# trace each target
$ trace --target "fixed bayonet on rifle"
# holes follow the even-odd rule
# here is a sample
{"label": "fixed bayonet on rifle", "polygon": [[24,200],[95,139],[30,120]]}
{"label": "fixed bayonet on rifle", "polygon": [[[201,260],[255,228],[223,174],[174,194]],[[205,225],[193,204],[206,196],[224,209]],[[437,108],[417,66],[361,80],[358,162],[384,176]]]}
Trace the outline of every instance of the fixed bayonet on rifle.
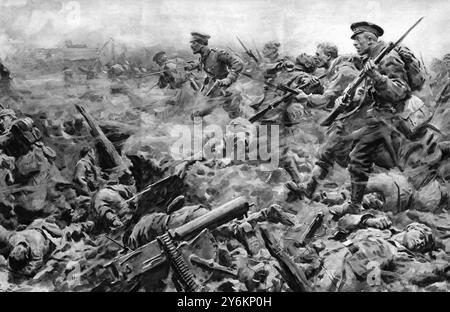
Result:
{"label": "fixed bayonet on rifle", "polygon": [[120,256],[114,259],[108,266],[113,274],[115,280],[112,284],[129,283],[134,284],[139,278],[156,271],[165,263],[170,262],[171,265],[184,288],[189,291],[198,291],[200,288],[191,272],[188,268],[186,263],[190,259],[185,259],[178,248],[179,243],[191,239],[200,233],[205,229],[213,229],[234,219],[243,217],[248,211],[250,206],[244,197],[238,197],[187,223],[175,229],[168,230],[165,234],[125,255]]}
{"label": "fixed bayonet on rifle", "polygon": [[237,39],[243,48],[246,54],[254,60],[255,60],[256,63],[259,63],[259,60],[258,59],[251,50],[247,49],[245,45],[243,43],[239,38],[239,37],[236,36]]}
{"label": "fixed bayonet on rifle", "polygon": [[[342,99],[342,104],[336,107],[320,124],[322,126],[330,126],[336,119],[341,113],[345,112],[353,98],[357,88],[363,81],[367,75],[366,71],[362,70],[358,75],[347,87],[344,91]],[[407,30],[407,32],[394,43],[390,42],[378,55],[374,60],[374,64],[379,64],[383,59],[389,53],[402,42],[405,37],[420,23],[424,17],[421,17],[416,23]]]}

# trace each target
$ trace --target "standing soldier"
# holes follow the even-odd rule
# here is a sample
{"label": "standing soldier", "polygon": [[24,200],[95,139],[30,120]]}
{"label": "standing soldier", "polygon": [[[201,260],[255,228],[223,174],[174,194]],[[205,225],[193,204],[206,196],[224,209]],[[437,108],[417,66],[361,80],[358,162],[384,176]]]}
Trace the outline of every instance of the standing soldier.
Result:
{"label": "standing soldier", "polygon": [[[360,22],[350,25],[353,32],[352,38],[358,54],[365,59],[364,70],[368,76],[352,101],[362,103],[366,109],[360,111],[360,118],[364,123],[359,129],[349,156],[348,170],[351,178],[351,195],[350,202],[346,203],[331,212],[337,216],[360,210],[364,193],[372,167],[377,161],[377,157],[383,150],[392,148],[392,140],[398,137],[398,132],[393,130],[396,125],[397,114],[402,111],[406,98],[410,95],[411,89],[408,83],[408,78],[406,68],[401,56],[397,51],[391,51],[377,66],[373,60],[388,44],[377,39],[385,33],[380,26],[366,22]],[[337,106],[343,101],[341,96],[337,101]],[[391,155],[393,159],[395,164],[396,155]]]}
{"label": "standing soldier", "polygon": [[[322,85],[324,89],[319,92],[311,92],[300,90],[300,94],[296,96],[296,100],[303,105],[318,109],[333,106],[334,102],[356,76],[358,71],[355,65],[359,61],[358,57],[352,56],[338,56],[338,49],[334,44],[325,42],[317,45],[316,52],[316,61],[315,65],[321,69],[325,69],[325,74],[320,79],[310,74],[301,75],[299,84],[307,84],[316,89]],[[319,153],[318,160],[306,185],[301,184],[297,185],[300,181],[297,174],[292,174],[294,181],[286,184],[287,188],[296,193],[301,197],[305,196],[311,198],[318,184],[318,180],[324,179],[328,172],[335,162],[344,167],[347,165],[348,156],[350,145],[350,140],[345,138],[341,131],[341,128],[335,123],[328,133],[328,140],[321,148]],[[292,153],[286,160],[291,164]]]}
{"label": "standing soldier", "polygon": [[238,117],[239,113],[239,102],[232,96],[231,92],[225,91],[220,88],[229,88],[237,79],[244,66],[242,61],[232,54],[227,51],[208,47],[208,40],[211,36],[196,32],[191,33],[192,38],[190,42],[191,44],[191,48],[194,54],[200,54],[200,59],[198,63],[195,63],[186,67],[187,70],[193,70],[195,69],[204,70],[207,76],[204,82],[204,89],[214,97],[224,94],[226,98],[224,108],[232,119]]}
{"label": "standing soldier", "polygon": [[[393,130],[397,124],[393,124],[398,118],[397,113],[402,111],[405,101],[411,91],[404,62],[398,52],[394,50],[383,59],[379,65],[375,64],[373,60],[388,44],[377,39],[385,33],[382,28],[377,25],[366,22],[360,22],[350,25],[353,32],[352,38],[358,54],[364,62],[364,69],[368,75],[357,91],[351,105],[360,105],[361,109],[338,120],[332,127],[332,134],[323,148],[319,156],[319,160],[307,185],[292,189],[305,196],[311,198],[319,182],[327,176],[329,170],[336,161],[343,165],[348,164],[348,168],[351,178],[351,201],[335,208],[331,212],[338,216],[350,212],[356,212],[360,209],[369,174],[374,164],[387,168],[395,166],[396,156],[393,150],[393,142],[398,138],[398,132]],[[381,161],[381,154],[390,156],[390,163]],[[343,155],[340,163],[335,154],[336,150]],[[336,101],[336,105],[340,105],[343,97],[339,97]],[[345,117],[345,126],[343,121]]]}

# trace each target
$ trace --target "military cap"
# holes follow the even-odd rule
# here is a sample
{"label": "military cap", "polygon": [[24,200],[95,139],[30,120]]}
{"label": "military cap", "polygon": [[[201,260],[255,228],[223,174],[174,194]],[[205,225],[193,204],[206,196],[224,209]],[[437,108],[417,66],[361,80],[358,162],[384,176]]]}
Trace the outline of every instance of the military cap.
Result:
{"label": "military cap", "polygon": [[190,40],[192,41],[196,41],[201,43],[205,45],[209,44],[208,43],[208,41],[211,37],[208,35],[203,33],[197,32],[191,32],[192,39]]}
{"label": "military cap", "polygon": [[157,63],[166,52],[162,51],[160,51],[156,53],[153,58],[153,61]]}
{"label": "military cap", "polygon": [[353,32],[351,39],[354,39],[355,36],[361,33],[366,32],[370,32],[377,36],[377,37],[381,37],[384,33],[384,30],[379,26],[375,24],[369,22],[361,21],[363,22],[358,22],[351,24],[351,27],[350,27]]}

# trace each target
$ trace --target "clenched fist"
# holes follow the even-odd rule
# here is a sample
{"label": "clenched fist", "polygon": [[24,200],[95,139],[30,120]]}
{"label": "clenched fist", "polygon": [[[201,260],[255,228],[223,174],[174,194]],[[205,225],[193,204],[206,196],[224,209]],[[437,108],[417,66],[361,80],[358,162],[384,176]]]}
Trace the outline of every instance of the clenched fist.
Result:
{"label": "clenched fist", "polygon": [[378,82],[383,80],[383,75],[379,72],[378,65],[376,65],[372,59],[369,59],[364,66],[364,70],[370,78],[371,78],[375,81]]}

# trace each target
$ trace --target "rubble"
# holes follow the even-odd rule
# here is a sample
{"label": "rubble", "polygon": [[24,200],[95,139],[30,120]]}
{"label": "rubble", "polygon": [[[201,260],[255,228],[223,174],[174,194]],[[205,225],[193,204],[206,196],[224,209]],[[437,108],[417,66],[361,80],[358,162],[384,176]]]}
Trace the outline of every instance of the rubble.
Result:
{"label": "rubble", "polygon": [[[177,140],[172,131],[181,124],[193,128],[191,116],[199,107],[208,105],[208,98],[192,89],[187,80],[172,90],[156,87],[159,76],[150,76],[137,83],[125,64],[112,64],[110,72],[84,78],[69,68],[56,72],[36,61],[35,67],[24,66],[24,75],[13,82],[28,91],[21,93],[21,101],[12,100],[9,106],[17,115],[16,120],[28,121],[34,140],[21,145],[21,153],[3,141],[0,163],[0,241],[9,242],[0,257],[0,290],[17,291],[35,290],[58,291],[126,290],[175,291],[191,286],[189,278],[198,279],[207,291],[448,291],[448,264],[450,249],[450,237],[447,128],[448,101],[438,78],[431,90],[440,92],[439,103],[429,109],[440,111],[430,122],[443,133],[427,128],[426,135],[406,147],[401,155],[405,171],[376,168],[371,172],[361,214],[352,219],[336,222],[330,214],[332,207],[344,203],[350,196],[347,171],[337,164],[307,199],[296,196],[284,185],[292,179],[297,183],[305,182],[313,170],[317,152],[328,134],[317,123],[327,112],[302,107],[298,123],[280,124],[281,160],[277,168],[271,168],[268,160],[239,160],[223,157],[189,159],[176,158],[172,149]],[[154,275],[142,277],[137,286],[129,281],[111,287],[108,263],[160,238],[170,230],[174,231],[192,223],[204,221],[203,217],[241,196],[245,199],[248,215],[236,215],[218,228],[210,226],[198,237],[181,240],[179,250],[193,276],[181,276],[174,266],[167,265]],[[240,76],[229,89],[240,95],[240,117],[235,119],[220,105],[211,107],[202,122],[203,133],[193,133],[203,144],[214,137],[208,126],[215,125],[221,129],[234,124],[236,133],[250,134],[253,126],[247,119],[269,102],[266,98],[254,107],[254,96],[264,92],[262,84]],[[248,151],[251,139],[228,141],[227,133],[208,146],[215,150],[241,142]],[[12,240],[13,235],[31,236],[29,246],[39,241],[45,248],[29,252],[24,241]],[[265,57],[275,61],[279,60],[277,43],[272,42],[263,51]],[[88,47],[67,44],[72,56],[83,59],[82,51]],[[21,272],[22,264],[32,260],[40,264]],[[313,58],[302,54],[296,61],[308,58],[308,71],[312,71]],[[2,119],[2,132],[9,133],[6,119]],[[214,99],[218,104],[225,100],[226,96],[217,95]],[[93,61],[96,50],[89,50],[88,59]],[[41,221],[53,224],[42,230]],[[32,77],[47,71],[46,77]],[[415,237],[420,243],[410,243]],[[291,71],[282,74],[289,78]],[[50,229],[58,229],[46,236]]]}

